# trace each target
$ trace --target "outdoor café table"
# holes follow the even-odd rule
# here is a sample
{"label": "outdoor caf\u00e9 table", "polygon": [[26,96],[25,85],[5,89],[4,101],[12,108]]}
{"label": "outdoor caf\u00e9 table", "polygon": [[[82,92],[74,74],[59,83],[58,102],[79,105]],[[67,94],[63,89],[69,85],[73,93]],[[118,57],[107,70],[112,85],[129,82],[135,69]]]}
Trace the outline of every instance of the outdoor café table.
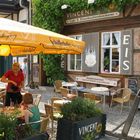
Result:
{"label": "outdoor caf\u00e9 table", "polygon": [[8,106],[10,107],[4,107],[0,108],[0,113],[2,113],[6,115],[13,115],[11,114],[15,115],[13,114],[17,115],[17,118],[23,117],[23,113],[21,109],[21,108],[14,107]]}
{"label": "outdoor caf\u00e9 table", "polygon": [[91,93],[98,95],[104,96],[103,97],[103,110],[105,107],[106,98],[104,97],[109,96],[110,96],[110,93],[108,88],[106,87],[94,87],[90,89],[88,88],[81,87],[77,87],[77,91],[84,93],[84,92]]}
{"label": "outdoor caf\u00e9 table", "polygon": [[17,107],[10,106],[8,107],[4,107],[0,108],[0,114],[3,114],[8,117],[9,115],[9,117],[13,117],[16,118],[17,123],[18,125],[26,122],[25,121],[23,110],[22,112],[21,108]]}
{"label": "outdoor caf\u00e9 table", "polygon": [[109,96],[109,89],[106,87],[95,87],[91,88],[91,91],[95,94],[99,95],[103,95],[103,110],[105,107],[106,100],[105,97],[108,96]]}
{"label": "outdoor caf\u00e9 table", "polygon": [[20,124],[25,123],[25,120],[23,112],[21,109],[22,108],[17,107],[9,106],[8,107],[4,107],[0,108],[0,114],[3,114],[7,116],[15,116],[13,117],[17,118],[17,123]]}
{"label": "outdoor caf\u00e9 table", "polygon": [[61,99],[63,100],[56,100],[53,102],[54,106],[60,106],[60,107],[67,103],[72,102],[69,100]]}
{"label": "outdoor caf\u00e9 table", "polygon": [[0,92],[2,90],[6,90],[6,88],[7,84],[2,82],[0,82]]}
{"label": "outdoor caf\u00e9 table", "polygon": [[77,82],[62,82],[62,87],[66,87],[66,88],[70,89],[70,92],[72,88],[73,90],[73,87],[77,87]]}
{"label": "outdoor caf\u00e9 table", "polygon": [[77,86],[77,83],[75,82],[62,82],[62,86],[65,87],[70,88],[68,87],[73,87]]}
{"label": "outdoor caf\u00e9 table", "polygon": [[4,103],[6,90],[7,83],[0,82],[0,99],[3,101],[0,101],[0,105],[3,105]]}

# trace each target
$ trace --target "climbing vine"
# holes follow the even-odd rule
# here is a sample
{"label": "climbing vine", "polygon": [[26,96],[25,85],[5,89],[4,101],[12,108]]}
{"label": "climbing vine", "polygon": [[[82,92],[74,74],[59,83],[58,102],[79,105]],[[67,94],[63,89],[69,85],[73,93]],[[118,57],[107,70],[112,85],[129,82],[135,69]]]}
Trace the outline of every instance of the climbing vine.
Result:
{"label": "climbing vine", "polygon": [[[124,7],[136,5],[140,3],[140,0],[94,0],[96,1],[92,4],[88,4],[88,0],[33,0],[33,24],[36,26],[49,30],[60,33],[62,32],[64,24],[64,17],[66,13],[71,12],[76,12],[82,10],[87,10],[89,9],[97,11],[95,12],[102,11],[109,11],[113,10],[124,11],[122,10],[126,8]],[[61,55],[43,55],[44,64],[44,68],[48,77],[50,77],[52,82],[51,82],[52,84],[53,80],[57,79],[60,77],[55,77],[56,73],[60,73],[57,75],[61,75],[63,77],[64,77],[62,73],[64,72],[60,65],[60,63],[56,65],[54,65],[58,62],[56,61],[61,59]],[[62,11],[61,6],[65,4],[70,6],[68,8]]]}
{"label": "climbing vine", "polygon": [[[61,32],[63,28],[64,22],[64,16],[66,12],[76,12],[82,10],[89,9],[98,10],[98,11],[115,9],[119,11],[121,11],[127,6],[135,5],[140,3],[140,0],[94,0],[96,1],[92,4],[88,4],[88,0],[33,0],[33,12],[34,14],[33,19],[33,23],[37,26],[56,32]],[[64,10],[61,9],[61,6],[65,4],[70,6],[68,8]]]}

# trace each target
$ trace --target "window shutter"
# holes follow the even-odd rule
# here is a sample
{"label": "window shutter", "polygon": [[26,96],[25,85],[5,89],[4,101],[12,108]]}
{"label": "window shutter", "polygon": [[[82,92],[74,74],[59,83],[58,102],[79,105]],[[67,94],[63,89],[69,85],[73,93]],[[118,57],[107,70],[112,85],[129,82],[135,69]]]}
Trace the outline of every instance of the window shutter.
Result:
{"label": "window shutter", "polygon": [[121,74],[128,75],[132,75],[132,57],[133,53],[132,44],[132,30],[126,30],[122,31],[121,39],[122,37],[121,44],[121,64],[120,68]]}
{"label": "window shutter", "polygon": [[83,37],[83,41],[85,41],[86,45],[86,47],[83,54],[82,61],[82,71],[87,72],[93,72],[98,73],[99,71],[99,33],[91,33],[89,34],[84,34]]}

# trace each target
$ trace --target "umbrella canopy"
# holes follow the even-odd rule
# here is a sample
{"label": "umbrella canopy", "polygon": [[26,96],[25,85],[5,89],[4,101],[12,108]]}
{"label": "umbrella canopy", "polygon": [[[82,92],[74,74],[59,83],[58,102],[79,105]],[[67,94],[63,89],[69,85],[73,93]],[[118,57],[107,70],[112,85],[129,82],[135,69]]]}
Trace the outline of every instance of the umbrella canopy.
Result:
{"label": "umbrella canopy", "polygon": [[79,41],[63,35],[59,34],[46,30],[40,28],[25,24],[19,22],[4,18],[0,18],[0,56],[6,56],[11,55],[15,56],[19,55],[36,54],[40,53],[49,54],[81,54],[84,49],[85,44],[83,41]]}

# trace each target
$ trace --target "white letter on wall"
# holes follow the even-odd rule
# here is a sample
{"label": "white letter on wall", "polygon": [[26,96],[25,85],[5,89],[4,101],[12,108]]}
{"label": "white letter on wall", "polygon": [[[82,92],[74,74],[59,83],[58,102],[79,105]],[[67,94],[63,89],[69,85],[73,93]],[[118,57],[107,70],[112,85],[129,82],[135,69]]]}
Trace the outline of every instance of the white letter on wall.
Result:
{"label": "white letter on wall", "polygon": [[129,44],[130,35],[124,35],[123,42],[124,46],[125,45]]}
{"label": "white letter on wall", "polygon": [[124,61],[123,64],[125,67],[123,67],[123,70],[129,70],[129,63],[131,62],[127,61]]}
{"label": "white letter on wall", "polygon": [[128,48],[126,48],[125,52],[125,56],[127,59],[128,55]]}

